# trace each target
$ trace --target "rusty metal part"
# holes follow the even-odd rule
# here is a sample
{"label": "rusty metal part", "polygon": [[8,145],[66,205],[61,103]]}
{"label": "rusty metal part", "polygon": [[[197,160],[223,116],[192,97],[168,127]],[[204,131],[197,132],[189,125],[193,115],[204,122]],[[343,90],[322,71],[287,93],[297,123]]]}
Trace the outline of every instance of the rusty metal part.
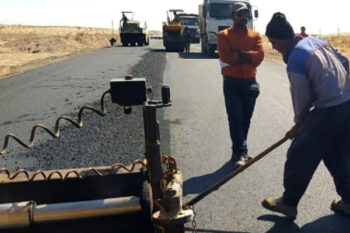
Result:
{"label": "rusty metal part", "polygon": [[166,233],[165,228],[164,227],[160,225],[157,225],[155,226],[158,231],[156,232],[159,233]]}
{"label": "rusty metal part", "polygon": [[177,165],[176,160],[173,156],[169,155],[164,155],[163,154],[162,159],[163,164],[167,166],[167,169],[173,171],[175,173],[177,173]]}
{"label": "rusty metal part", "polygon": [[198,195],[190,201],[186,203],[184,207],[188,206],[192,206],[201,200],[212,192],[217,190],[228,181],[232,179],[234,177],[259,160],[276,148],[283,144],[283,143],[289,139],[289,137],[285,136],[285,137],[281,139],[277,142],[250,160],[244,165],[234,170],[219,181],[213,185],[205,191]]}
{"label": "rusty metal part", "polygon": [[28,144],[24,142],[20,138],[13,134],[8,134],[5,136],[4,143],[2,150],[0,151],[0,155],[6,153],[7,150],[9,145],[9,141],[11,138],[15,140],[17,142],[24,147],[28,148],[32,148],[34,146],[35,140],[35,136],[36,130],[41,128],[42,129],[54,138],[59,138],[60,136],[60,128],[59,128],[61,120],[64,120],[69,122],[78,128],[81,128],[83,125],[82,116],[85,109],[91,110],[101,116],[105,116],[106,114],[105,108],[104,105],[104,98],[106,94],[111,93],[108,89],[102,96],[100,102],[101,106],[101,110],[98,110],[90,106],[83,106],[79,111],[78,116],[78,120],[77,122],[71,118],[67,116],[62,116],[56,119],[55,128],[54,132],[52,131],[46,126],[42,124],[38,124],[34,126],[33,126]]}
{"label": "rusty metal part", "polygon": [[162,162],[167,168],[167,169],[162,175],[160,182],[160,189],[163,195],[165,195],[166,191],[166,186],[164,183],[167,179],[168,183],[172,178],[173,180],[173,175],[177,174],[178,173],[176,160],[173,156],[169,155],[163,155],[162,158]]}
{"label": "rusty metal part", "polygon": [[192,222],[192,232],[194,233],[198,233],[197,229],[196,214],[194,207],[195,206],[191,206],[192,212],[193,210],[193,215],[194,215],[191,224]]}
{"label": "rusty metal part", "polygon": [[153,214],[153,219],[160,232],[172,233],[179,232],[183,232],[184,224],[193,220],[193,213],[192,209],[183,209],[182,206],[183,185],[182,176],[179,170],[177,170],[176,164],[176,160],[171,156],[163,156],[163,162],[169,169],[163,174],[162,178],[162,182],[166,182],[166,185],[164,185],[163,198],[161,199],[157,199],[155,203],[159,210]]}
{"label": "rusty metal part", "polygon": [[142,168],[146,168],[146,163],[140,160],[136,160],[129,168],[125,165],[118,163],[114,164],[109,167],[106,172],[102,172],[95,168],[89,168],[81,172],[74,170],[70,170],[64,173],[58,170],[47,172],[41,171],[39,170],[31,173],[22,169],[15,172],[11,174],[9,170],[5,168],[0,169],[0,174],[5,174],[8,180],[15,180],[18,176],[23,175],[29,181],[33,181],[37,178],[38,180],[41,176],[41,180],[59,179],[66,180],[70,178],[78,178],[82,179],[87,177],[92,174],[99,176],[107,176],[113,174],[116,170],[123,169],[129,172],[133,172],[135,168],[138,164],[142,166]]}
{"label": "rusty metal part", "polygon": [[183,209],[175,216],[171,214],[163,213],[160,211],[158,211],[153,214],[153,218],[154,222],[158,227],[160,226],[165,230],[163,231],[167,233],[184,232],[184,224],[188,222],[191,222],[193,218],[193,211],[190,209]]}
{"label": "rusty metal part", "polygon": [[10,203],[6,204],[0,204],[0,228],[11,228],[28,227],[34,223],[38,223],[53,222],[67,220],[73,220],[91,218],[114,215],[140,212],[142,208],[140,202],[140,198],[133,196],[129,196],[127,197],[123,197],[95,200],[61,203],[55,204],[37,205],[33,202]]}

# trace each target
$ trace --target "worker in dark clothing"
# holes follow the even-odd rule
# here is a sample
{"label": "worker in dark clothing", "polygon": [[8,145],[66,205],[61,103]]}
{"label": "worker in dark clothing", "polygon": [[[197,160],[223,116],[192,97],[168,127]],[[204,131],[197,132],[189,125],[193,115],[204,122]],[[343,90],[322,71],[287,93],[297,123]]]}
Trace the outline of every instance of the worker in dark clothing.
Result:
{"label": "worker in dark clothing", "polygon": [[220,60],[221,72],[223,76],[223,88],[226,108],[232,145],[232,152],[231,159],[234,164],[238,166],[242,166],[252,158],[248,154],[247,138],[251,120],[255,106],[256,100],[260,92],[259,85],[256,79],[257,68],[261,63],[264,57],[264,52],[261,34],[246,27],[250,16],[250,11],[245,3],[239,1],[233,6],[232,13],[233,26],[223,30],[218,33],[217,40],[219,56]]}
{"label": "worker in dark clothing", "polygon": [[332,202],[330,209],[350,216],[350,91],[349,60],[341,54],[324,40],[310,37],[305,38],[295,37],[293,29],[287,20],[284,14],[278,12],[274,14],[266,29],[266,35],[274,48],[283,55],[283,59],[286,64],[295,116],[295,125],[286,135],[293,140],[288,150],[284,173],[284,192],[281,198],[267,198],[261,203],[265,208],[281,213],[293,219],[297,216],[297,206],[320,162],[323,161],[333,178],[337,192],[341,198]]}
{"label": "worker in dark clothing", "polygon": [[308,37],[309,36],[306,32],[306,30],[305,26],[303,26],[299,29],[302,31],[298,34],[295,34],[298,36],[304,38],[304,37]]}
{"label": "worker in dark clothing", "polygon": [[190,52],[191,36],[190,32],[187,26],[186,28],[185,26],[183,36],[184,36],[185,48],[185,53],[189,53]]}
{"label": "worker in dark clothing", "polygon": [[122,13],[122,19],[119,21],[123,22],[124,25],[128,20],[127,15],[126,17],[125,13]]}

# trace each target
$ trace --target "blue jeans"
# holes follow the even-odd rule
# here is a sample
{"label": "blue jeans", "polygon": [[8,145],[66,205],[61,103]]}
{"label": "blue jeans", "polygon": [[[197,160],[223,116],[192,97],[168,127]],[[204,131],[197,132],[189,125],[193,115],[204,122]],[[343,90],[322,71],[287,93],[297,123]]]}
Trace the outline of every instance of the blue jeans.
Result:
{"label": "blue jeans", "polygon": [[251,118],[255,107],[256,99],[259,94],[259,86],[255,78],[249,79],[238,79],[224,76],[223,88],[225,100],[226,109],[228,117],[229,126],[232,145],[233,158],[239,159],[243,155],[248,153],[247,142],[247,137],[250,125]]}

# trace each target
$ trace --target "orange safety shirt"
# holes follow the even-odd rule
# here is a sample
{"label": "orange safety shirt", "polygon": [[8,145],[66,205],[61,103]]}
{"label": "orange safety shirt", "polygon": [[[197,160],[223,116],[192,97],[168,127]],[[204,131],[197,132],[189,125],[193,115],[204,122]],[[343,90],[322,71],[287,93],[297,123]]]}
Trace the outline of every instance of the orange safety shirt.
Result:
{"label": "orange safety shirt", "polygon": [[[218,41],[218,49],[220,60],[220,64],[222,68],[222,75],[240,79],[248,79],[255,78],[256,74],[256,68],[262,61],[264,57],[264,51],[262,43],[262,38],[259,33],[247,28],[243,29],[233,28],[235,27],[230,27],[221,31],[220,31],[217,37]],[[248,52],[250,56],[251,60],[251,64],[238,64],[238,53],[232,50],[242,50]]]}

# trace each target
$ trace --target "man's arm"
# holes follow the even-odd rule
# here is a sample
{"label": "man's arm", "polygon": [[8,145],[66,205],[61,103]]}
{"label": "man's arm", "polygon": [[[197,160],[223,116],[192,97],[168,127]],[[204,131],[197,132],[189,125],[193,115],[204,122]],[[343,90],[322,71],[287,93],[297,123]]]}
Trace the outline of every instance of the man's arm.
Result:
{"label": "man's arm", "polygon": [[310,91],[310,84],[308,78],[304,75],[296,73],[289,73],[290,85],[291,83],[290,89],[291,93],[294,112],[295,115],[294,120],[296,124],[302,123],[301,122],[307,113],[309,112],[312,105],[313,99],[312,95]]}
{"label": "man's arm", "polygon": [[259,66],[260,64],[263,60],[264,56],[264,52],[262,38],[260,34],[258,33],[257,33],[255,46],[253,50],[251,51],[247,51],[247,55],[249,55],[251,61],[251,65],[255,67]]}
{"label": "man's arm", "polygon": [[237,51],[231,49],[225,35],[221,33],[219,33],[217,37],[217,41],[218,49],[219,56],[221,61],[230,65],[234,65],[241,64],[240,62],[239,64],[239,56]]}
{"label": "man's arm", "polygon": [[257,33],[256,42],[253,50],[249,51],[239,50],[233,50],[233,52],[237,52],[238,56],[238,64],[250,64],[255,67],[257,67],[262,61],[264,57],[264,52],[262,40],[262,39],[259,33],[258,35]]}
{"label": "man's arm", "polygon": [[237,52],[239,57],[239,61],[237,61],[241,64],[252,64],[252,59],[251,59],[249,51],[239,50]]}

